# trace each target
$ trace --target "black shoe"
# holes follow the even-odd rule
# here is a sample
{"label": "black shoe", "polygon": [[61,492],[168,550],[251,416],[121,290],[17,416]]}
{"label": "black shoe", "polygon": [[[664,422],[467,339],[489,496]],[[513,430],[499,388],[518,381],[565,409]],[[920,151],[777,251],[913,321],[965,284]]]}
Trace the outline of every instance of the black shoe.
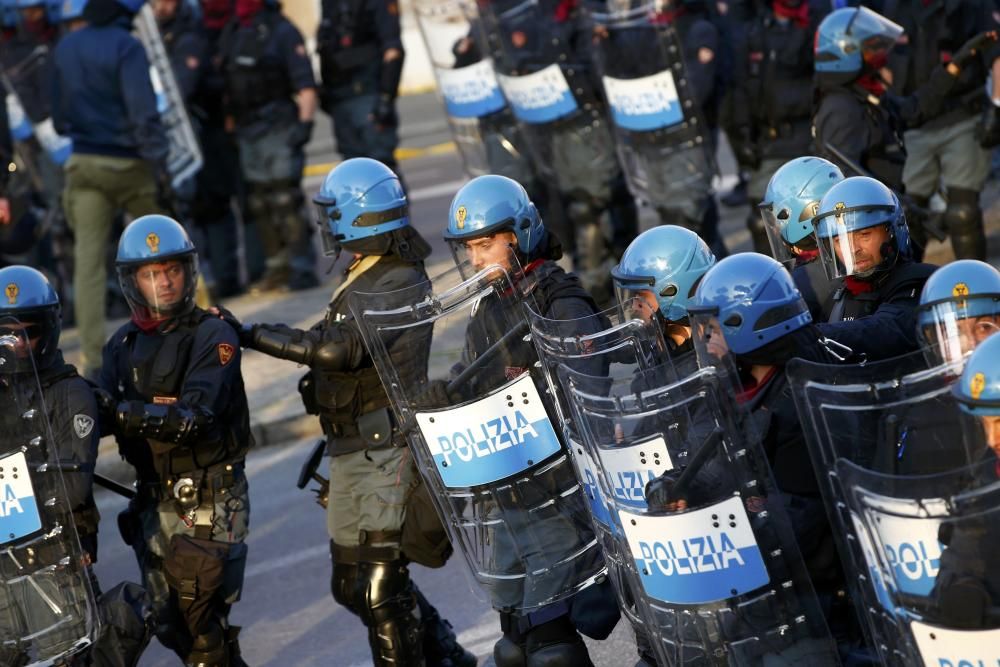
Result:
{"label": "black shoe", "polygon": [[748,203],[747,190],[747,181],[742,179],[728,192],[719,197],[720,203],[727,207],[735,207],[744,206]]}

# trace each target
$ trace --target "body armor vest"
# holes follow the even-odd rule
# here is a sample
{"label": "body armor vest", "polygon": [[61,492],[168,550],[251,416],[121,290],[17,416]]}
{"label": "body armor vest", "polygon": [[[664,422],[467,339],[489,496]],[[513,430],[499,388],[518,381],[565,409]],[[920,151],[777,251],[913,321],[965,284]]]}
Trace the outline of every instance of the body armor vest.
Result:
{"label": "body armor vest", "polygon": [[[176,328],[165,334],[146,335],[133,328],[127,335],[119,356],[119,386],[125,400],[140,400],[145,403],[162,404],[178,401],[191,358],[191,352],[197,330],[201,322],[213,316],[196,307],[191,313],[178,319]],[[141,480],[150,463],[161,481],[171,477],[225,463],[242,461],[250,444],[249,434],[237,433],[238,425],[226,418],[230,415],[214,415],[222,426],[220,439],[199,442],[181,447],[148,440],[152,459],[147,461],[145,456],[126,455],[129,462],[137,468]]]}
{"label": "body armor vest", "polygon": [[241,29],[237,23],[229,24],[220,39],[220,49],[223,59],[226,92],[238,118],[249,114],[273,102],[291,100],[292,92],[287,71],[278,53],[268,54],[268,46],[281,19],[280,15],[273,11],[266,10],[255,18],[251,29]]}
{"label": "body armor vest", "polygon": [[[319,415],[332,456],[360,450],[406,445],[404,436],[396,431],[394,418],[391,414],[389,398],[370,356],[365,354],[360,368],[340,371],[310,370],[304,397],[308,405],[311,396],[313,409]],[[416,266],[391,254],[383,256],[376,264],[360,275],[330,303],[324,321],[318,326],[326,330],[325,336],[336,336],[338,323],[354,320],[348,305],[348,295],[354,291],[371,292],[379,280],[393,268]],[[404,378],[426,372],[426,354],[422,355],[412,346],[401,340],[392,348],[393,364]],[[420,273],[425,280],[426,276],[421,266]]]}

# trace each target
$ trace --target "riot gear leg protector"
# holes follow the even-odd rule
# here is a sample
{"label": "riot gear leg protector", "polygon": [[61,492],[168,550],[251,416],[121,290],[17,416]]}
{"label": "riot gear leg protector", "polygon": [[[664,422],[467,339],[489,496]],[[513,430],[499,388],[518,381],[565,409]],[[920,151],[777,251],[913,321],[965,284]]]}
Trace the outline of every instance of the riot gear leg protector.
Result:
{"label": "riot gear leg protector", "polygon": [[981,210],[979,204],[979,192],[970,189],[949,187],[947,191],[947,207],[944,215],[956,258],[986,260],[986,241]]}
{"label": "riot gear leg protector", "polygon": [[567,214],[575,231],[576,247],[574,258],[574,268],[585,288],[600,305],[612,302],[614,295],[611,283],[610,271],[614,264],[614,258],[610,251],[608,236],[605,232],[604,223],[608,216],[607,207],[599,206],[597,202],[575,199],[568,204]]}
{"label": "riot gear leg protector", "polygon": [[271,198],[273,194],[269,183],[248,183],[247,208],[256,228],[265,262],[265,273],[256,286],[262,289],[272,289],[282,286],[287,280],[289,268],[288,250],[283,240],[282,229],[272,208]]}
{"label": "riot gear leg protector", "polygon": [[422,662],[423,623],[417,608],[417,601],[405,561],[396,560],[385,562],[334,563],[332,590],[335,600],[357,615],[368,629],[370,647],[374,664],[378,667],[385,665],[418,664]]}

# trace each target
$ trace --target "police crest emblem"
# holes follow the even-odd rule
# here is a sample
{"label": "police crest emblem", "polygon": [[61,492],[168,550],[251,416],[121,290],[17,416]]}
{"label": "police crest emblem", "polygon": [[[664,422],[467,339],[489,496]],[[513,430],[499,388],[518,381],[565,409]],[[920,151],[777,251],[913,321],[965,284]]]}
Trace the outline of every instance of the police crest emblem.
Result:
{"label": "police crest emblem", "polygon": [[455,214],[457,227],[459,230],[464,229],[465,223],[467,216],[467,210],[465,206],[459,206]]}
{"label": "police crest emblem", "polygon": [[160,239],[156,233],[149,233],[146,238],[146,243],[150,250],[151,254],[158,254],[159,250]]}
{"label": "police crest emblem", "polygon": [[13,305],[17,304],[17,300],[19,293],[19,286],[15,283],[9,283],[5,289],[5,293],[8,300],[8,304]]}
{"label": "police crest emblem", "polygon": [[984,391],[986,385],[986,381],[984,373],[978,372],[971,378],[970,385],[970,394],[973,400],[978,400]]}

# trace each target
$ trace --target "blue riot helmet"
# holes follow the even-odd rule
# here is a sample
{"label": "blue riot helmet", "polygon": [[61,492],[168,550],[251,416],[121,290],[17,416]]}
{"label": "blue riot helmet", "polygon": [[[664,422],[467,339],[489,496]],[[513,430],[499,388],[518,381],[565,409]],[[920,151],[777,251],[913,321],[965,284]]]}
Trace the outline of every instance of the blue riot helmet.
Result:
{"label": "blue riot helmet", "polygon": [[898,259],[909,259],[911,255],[909,234],[903,209],[896,195],[882,183],[870,177],[850,177],[833,186],[822,199],[813,222],[821,258],[829,280],[849,276],[867,280],[879,272],[891,269]]}
{"label": "blue riot helmet", "polygon": [[[12,335],[23,341],[28,340],[33,349],[34,363],[40,368],[48,367],[57,356],[61,326],[61,309],[58,296],[46,277],[36,269],[26,266],[14,265],[0,269],[0,286],[3,290],[3,296],[0,300],[0,336]],[[32,370],[34,366],[27,352],[16,355],[15,372]],[[3,359],[11,359],[5,353]],[[0,373],[8,370],[0,367]]]}
{"label": "blue riot helmet", "polygon": [[27,9],[35,7],[44,7],[47,5],[46,0],[16,0],[16,6],[18,10]]}
{"label": "blue riot helmet", "polygon": [[165,215],[154,214],[140,217],[126,227],[119,241],[116,259],[116,268],[121,288],[135,317],[141,320],[162,320],[189,312],[193,308],[198,270],[198,259],[196,250],[188,234],[178,222]]}
{"label": "blue riot helmet", "polygon": [[529,261],[538,258],[549,246],[549,238],[537,209],[522,185],[513,179],[498,175],[483,175],[472,179],[457,192],[450,205],[448,222],[444,237],[451,247],[456,263],[461,265],[468,260],[478,269],[477,262],[481,261],[483,251],[490,252],[486,245],[495,246],[503,241],[495,236],[503,232],[510,232],[516,240],[516,252],[520,259]]}
{"label": "blue riot helmet", "polygon": [[967,259],[952,262],[936,270],[926,282],[921,293],[918,311],[918,332],[930,361],[934,364],[959,362],[986,339],[1000,330],[1000,271],[988,264],[977,260]]}
{"label": "blue riot helmet", "polygon": [[317,207],[325,255],[336,255],[342,247],[361,254],[386,254],[389,250],[389,233],[409,227],[408,201],[398,176],[388,167],[379,161],[368,158],[353,158],[340,163],[329,172],[313,201]]}
{"label": "blue riot helmet", "polygon": [[687,320],[687,307],[701,278],[715,264],[716,259],[704,241],[695,233],[685,228],[672,225],[652,227],[635,238],[626,249],[618,265],[611,270],[619,303],[628,309],[630,304],[636,303],[640,308],[650,300],[655,301],[655,309],[664,320],[675,323]]}
{"label": "blue riot helmet", "polygon": [[963,411],[981,419],[988,445],[1000,456],[1000,336],[992,336],[979,345],[969,358],[959,380],[951,387],[952,394]]}
{"label": "blue riot helmet", "polygon": [[62,0],[59,13],[60,20],[66,22],[82,18],[83,12],[87,4],[87,0]]}
{"label": "blue riot helmet", "polygon": [[865,71],[876,71],[885,65],[888,54],[904,32],[901,26],[865,7],[840,8],[827,15],[817,28],[814,50],[814,69],[821,79],[825,78],[834,83],[846,84],[852,81]]}
{"label": "blue riot helmet", "polygon": [[765,225],[774,258],[792,268],[803,252],[816,251],[816,246],[812,218],[816,215],[821,199],[832,186],[844,179],[843,173],[836,165],[820,157],[806,156],[791,160],[780,167],[770,179],[763,200],[758,206]]}
{"label": "blue riot helmet", "polygon": [[788,271],[775,259],[756,253],[740,253],[721,260],[707,272],[699,284],[688,308],[691,318],[695,345],[701,361],[722,358],[727,351],[738,356],[749,355],[809,325],[812,321],[808,308]]}

